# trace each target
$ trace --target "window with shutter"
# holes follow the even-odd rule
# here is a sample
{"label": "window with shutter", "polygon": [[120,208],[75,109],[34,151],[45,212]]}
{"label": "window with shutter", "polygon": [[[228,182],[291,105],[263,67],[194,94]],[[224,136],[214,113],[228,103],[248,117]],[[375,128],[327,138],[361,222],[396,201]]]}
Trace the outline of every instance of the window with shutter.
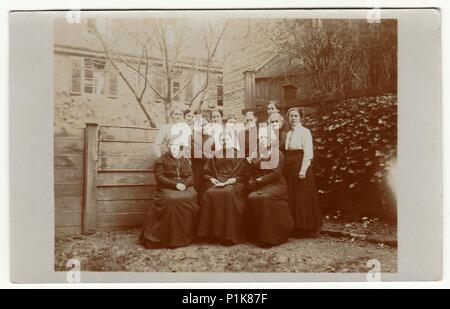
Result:
{"label": "window with shutter", "polygon": [[[105,75],[105,60],[100,58],[88,57],[73,57],[72,62],[71,83],[70,90],[72,94],[80,94],[85,93],[102,95],[103,94],[110,93],[110,90],[116,91],[111,93],[117,94],[117,75],[115,71],[115,78],[109,75],[107,81]],[[105,89],[106,83],[111,84],[111,89]],[[113,79],[111,83],[109,81],[109,79]]]}
{"label": "window with shutter", "polygon": [[86,57],[84,64],[84,92],[89,93],[102,94],[103,92],[105,73],[105,61],[101,59],[94,58],[90,58]]}
{"label": "window with shutter", "polygon": [[71,85],[71,93],[76,94],[80,94],[82,91],[82,68],[80,64],[81,63],[74,63],[73,68],[72,66]]}
{"label": "window with shutter", "polygon": [[87,93],[93,93],[94,85],[94,65],[92,59],[86,58],[85,57],[84,77],[84,92]]}
{"label": "window with shutter", "polygon": [[113,97],[117,97],[117,90],[118,86],[117,73],[115,69],[110,69],[108,73],[108,96]]}

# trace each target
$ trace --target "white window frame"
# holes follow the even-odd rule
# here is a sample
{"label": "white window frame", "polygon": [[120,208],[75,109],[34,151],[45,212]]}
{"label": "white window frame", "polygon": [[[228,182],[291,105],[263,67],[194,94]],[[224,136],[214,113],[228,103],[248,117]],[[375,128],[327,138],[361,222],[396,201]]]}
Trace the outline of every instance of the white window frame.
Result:
{"label": "white window frame", "polygon": [[[106,69],[106,60],[101,59],[97,59],[93,57],[85,56],[81,56],[73,61],[73,65],[71,73],[70,90],[71,94],[79,95],[84,94],[88,94],[105,95],[110,96],[109,89],[109,81],[110,77]],[[80,86],[80,90],[78,92],[74,87],[74,75],[77,70],[80,72],[78,77]],[[103,69],[96,69],[96,63],[103,65]],[[102,93],[98,93],[99,89],[98,88],[101,84],[103,85],[102,89]],[[88,86],[93,90],[90,92],[85,90]],[[86,78],[87,72],[92,75],[92,77]],[[117,95],[111,95],[116,97]]]}

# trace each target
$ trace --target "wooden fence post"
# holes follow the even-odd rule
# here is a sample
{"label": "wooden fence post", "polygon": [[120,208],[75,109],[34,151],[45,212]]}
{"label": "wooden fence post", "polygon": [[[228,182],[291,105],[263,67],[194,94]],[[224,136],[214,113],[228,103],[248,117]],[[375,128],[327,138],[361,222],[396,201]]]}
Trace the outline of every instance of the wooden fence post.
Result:
{"label": "wooden fence post", "polygon": [[255,72],[252,70],[248,70],[243,73],[244,75],[244,84],[245,90],[244,99],[245,107],[246,109],[251,108],[256,108],[255,95],[256,88],[255,83]]}
{"label": "wooden fence post", "polygon": [[84,177],[83,212],[83,234],[87,234],[95,232],[96,227],[97,203],[97,172],[98,150],[98,124],[94,123],[86,123],[85,140],[85,155],[84,160],[85,166]]}

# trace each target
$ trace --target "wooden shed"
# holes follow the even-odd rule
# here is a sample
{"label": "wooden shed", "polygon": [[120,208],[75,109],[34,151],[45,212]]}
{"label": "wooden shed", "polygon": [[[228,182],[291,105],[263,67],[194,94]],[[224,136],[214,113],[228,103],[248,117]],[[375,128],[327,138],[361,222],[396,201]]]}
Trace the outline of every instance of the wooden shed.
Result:
{"label": "wooden shed", "polygon": [[299,69],[298,65],[293,66],[290,61],[286,56],[279,54],[275,54],[261,65],[253,70],[247,70],[243,72],[244,78],[244,108],[241,112],[254,111],[258,119],[265,120],[267,103],[272,100],[279,102],[282,107],[286,110],[291,107],[296,106],[308,106],[317,108],[341,100],[351,98],[374,95],[386,92],[396,91],[397,86],[395,82],[389,80],[382,84],[369,87],[351,80],[350,84],[345,84],[341,90],[331,94],[317,94],[314,89],[314,73],[305,69]]}

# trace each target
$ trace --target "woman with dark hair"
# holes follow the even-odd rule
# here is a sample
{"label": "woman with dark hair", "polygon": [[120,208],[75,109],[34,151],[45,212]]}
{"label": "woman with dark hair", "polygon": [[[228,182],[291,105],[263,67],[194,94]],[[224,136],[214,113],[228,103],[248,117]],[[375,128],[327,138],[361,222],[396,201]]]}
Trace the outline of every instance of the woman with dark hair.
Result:
{"label": "woman with dark hair", "polygon": [[282,114],[281,113],[281,106],[278,101],[274,100],[270,100],[272,101],[268,101],[267,106],[267,113],[268,117],[273,114],[278,113]]}
{"label": "woman with dark hair", "polygon": [[211,121],[206,125],[205,130],[205,134],[211,137],[216,141],[214,142],[218,142],[219,136],[223,131],[224,130],[223,117],[223,111],[218,109],[211,112]]}
{"label": "woman with dark hair", "polygon": [[[248,171],[247,162],[243,159],[236,158],[236,154],[235,143],[231,135],[222,133],[220,137],[222,144],[221,149],[217,149],[213,157],[206,162],[205,169],[206,190],[204,194],[204,203],[201,210],[197,235],[202,238],[213,238],[227,245],[241,243],[246,240],[246,225],[244,220],[246,207],[246,191],[245,189],[248,177]],[[235,157],[229,157],[231,153]]]}
{"label": "woman with dark hair", "polygon": [[154,168],[157,185],[157,190],[154,198],[155,202],[154,207],[150,210],[140,236],[141,243],[148,248],[156,248],[167,247],[171,248],[185,246],[190,244],[195,236],[195,229],[199,207],[197,201],[197,194],[193,187],[192,172],[189,160],[183,157],[181,151],[181,146],[174,139],[170,143],[170,150],[162,155],[156,162]]}
{"label": "woman with dark hair", "polygon": [[234,113],[231,113],[227,115],[225,121],[226,124],[235,124],[236,122],[236,117]]}
{"label": "woman with dark hair", "polygon": [[183,111],[183,115],[184,119],[186,122],[191,128],[192,129],[194,125],[194,121],[195,113],[190,109],[188,108]]}
{"label": "woman with dark hair", "polygon": [[215,110],[211,113],[211,123],[223,124],[223,111],[219,109]]}
{"label": "woman with dark hair", "polygon": [[310,130],[302,126],[301,120],[302,118],[302,113],[301,109],[296,107],[288,110],[286,116],[291,126],[291,130],[287,133],[286,138],[285,150],[286,158],[285,175],[288,186],[289,196],[289,204],[295,224],[295,235],[298,237],[307,237],[316,236],[316,233],[321,226],[322,222],[321,212],[311,162],[313,158],[313,142]]}
{"label": "woman with dark hair", "polygon": [[294,228],[294,224],[287,201],[288,194],[286,181],[283,176],[284,156],[276,146],[276,133],[270,127],[260,128],[259,135],[259,140],[260,150],[257,157],[252,159],[249,168],[250,172],[249,189],[251,192],[248,197],[249,205],[249,213],[252,238],[261,246],[269,246],[278,245],[288,240]]}

